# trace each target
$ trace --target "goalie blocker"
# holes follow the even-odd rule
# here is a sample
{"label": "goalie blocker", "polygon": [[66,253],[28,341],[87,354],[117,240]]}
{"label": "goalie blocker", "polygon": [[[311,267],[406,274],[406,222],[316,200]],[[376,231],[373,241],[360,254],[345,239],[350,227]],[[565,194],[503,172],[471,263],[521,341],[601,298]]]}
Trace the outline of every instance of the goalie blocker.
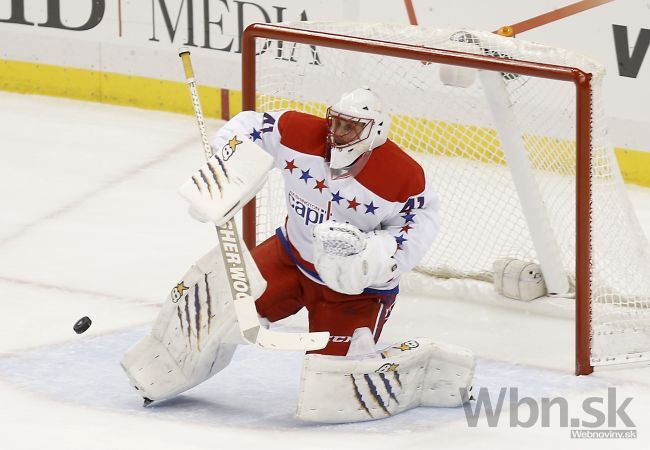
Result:
{"label": "goalie blocker", "polygon": [[232,218],[239,209],[254,197],[266,180],[269,172],[273,166],[273,157],[240,133],[234,133],[221,148],[213,149],[213,156],[179,188],[179,193],[190,205],[190,214],[199,221],[205,222],[209,221],[218,226],[222,225]]}

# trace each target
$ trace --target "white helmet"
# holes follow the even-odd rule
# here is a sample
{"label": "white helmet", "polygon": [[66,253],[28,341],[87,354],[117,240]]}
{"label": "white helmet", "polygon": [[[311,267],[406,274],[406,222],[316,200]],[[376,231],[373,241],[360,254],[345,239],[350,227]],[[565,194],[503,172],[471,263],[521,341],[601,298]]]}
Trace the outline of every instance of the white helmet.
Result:
{"label": "white helmet", "polygon": [[367,161],[373,149],[385,143],[389,127],[389,120],[388,115],[384,113],[380,99],[368,87],[362,87],[342,95],[339,101],[327,110],[328,136],[328,142],[330,149],[329,165],[332,179],[346,178],[358,174]]}

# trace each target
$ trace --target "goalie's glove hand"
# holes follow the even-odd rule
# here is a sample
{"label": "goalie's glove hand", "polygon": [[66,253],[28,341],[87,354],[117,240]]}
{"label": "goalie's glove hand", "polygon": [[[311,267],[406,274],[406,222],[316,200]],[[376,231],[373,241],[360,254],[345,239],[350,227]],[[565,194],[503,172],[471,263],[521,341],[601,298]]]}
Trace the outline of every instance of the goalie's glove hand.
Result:
{"label": "goalie's glove hand", "polygon": [[330,288],[338,292],[351,295],[362,293],[364,289],[370,286],[383,284],[394,278],[397,274],[397,263],[392,257],[397,249],[396,241],[390,234],[379,231],[364,233],[351,224],[327,221],[314,227],[314,258],[316,270],[325,284]]}

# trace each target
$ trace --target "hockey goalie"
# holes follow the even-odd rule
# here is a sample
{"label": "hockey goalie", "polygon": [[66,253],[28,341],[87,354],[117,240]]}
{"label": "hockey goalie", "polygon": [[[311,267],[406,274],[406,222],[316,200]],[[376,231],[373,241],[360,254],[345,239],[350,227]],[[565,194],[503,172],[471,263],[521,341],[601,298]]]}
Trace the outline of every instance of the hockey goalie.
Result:
{"label": "hockey goalie", "polygon": [[[396,302],[401,275],[413,268],[429,247],[439,230],[437,197],[423,169],[387,137],[390,123],[379,98],[368,88],[360,88],[343,95],[322,118],[294,111],[266,112],[243,111],[224,125],[211,144],[214,156],[179,189],[189,204],[193,218],[223,226],[259,189],[272,166],[282,172],[288,216],[272,237],[250,251],[243,249],[243,259],[256,313],[262,323],[273,323],[307,309],[310,333],[329,333],[329,339],[317,348],[306,345],[297,415],[302,420],[337,423],[370,420],[387,417],[418,406],[454,407],[469,401],[475,358],[469,350],[420,338],[407,339],[380,351],[374,348]],[[232,261],[218,247],[197,261],[171,291],[151,332],[124,355],[121,365],[146,403],[173,397],[210,378],[229,364],[237,346],[244,343],[233,296],[228,286]]]}

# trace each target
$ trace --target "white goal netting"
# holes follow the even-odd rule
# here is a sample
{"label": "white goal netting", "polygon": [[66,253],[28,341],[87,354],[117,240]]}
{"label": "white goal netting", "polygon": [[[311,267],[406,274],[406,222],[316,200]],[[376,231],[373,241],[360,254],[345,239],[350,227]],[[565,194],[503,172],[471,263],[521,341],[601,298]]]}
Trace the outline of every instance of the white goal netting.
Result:
{"label": "white goal netting", "polygon": [[[257,39],[256,78],[256,110],[261,111],[295,109],[324,117],[326,107],[336,101],[341,93],[366,84],[379,94],[392,117],[390,138],[421,162],[440,195],[442,230],[417,270],[435,277],[470,278],[491,281],[493,261],[506,257],[538,262],[538,254],[502,145],[502,141],[489,98],[499,94],[487,89],[479,76],[463,87],[442,84],[440,75],[441,65],[333,48]],[[602,65],[568,51],[478,31],[445,30],[396,25],[299,22],[286,25],[297,28],[506,58],[579,68],[592,74],[592,239],[591,358],[594,365],[648,358],[650,349],[650,249],[627,198],[614,151],[608,143],[602,101]],[[575,277],[576,133],[576,95],[573,83],[503,73],[501,77],[510,106],[507,127],[520,143],[531,171],[529,177],[538,193],[561,270],[572,286]],[[257,242],[271,235],[286,215],[280,175],[273,176],[258,197]]]}

